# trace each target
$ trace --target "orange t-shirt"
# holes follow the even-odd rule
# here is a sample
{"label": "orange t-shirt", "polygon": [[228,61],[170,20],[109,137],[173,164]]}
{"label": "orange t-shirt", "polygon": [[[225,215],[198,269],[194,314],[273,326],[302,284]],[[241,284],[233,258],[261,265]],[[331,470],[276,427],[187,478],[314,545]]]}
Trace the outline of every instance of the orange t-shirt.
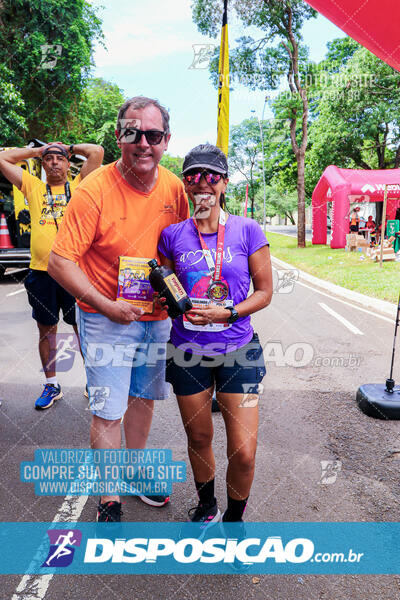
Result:
{"label": "orange t-shirt", "polygon": [[[158,177],[155,185],[149,193],[141,192],[129,185],[121,175],[114,162],[95,171],[85,178],[74,194],[69,204],[52,249],[56,254],[78,263],[92,284],[106,297],[115,300],[117,295],[119,256],[147,258],[159,258],[157,246],[161,231],[170,225],[189,218],[189,207],[182,183],[174,174],[163,167],[158,165]],[[144,315],[140,320],[159,320],[166,317],[159,312],[153,315]],[[96,312],[91,306],[77,299],[80,308],[88,312]]]}
{"label": "orange t-shirt", "polygon": [[358,213],[354,212],[351,215],[351,226],[355,226],[359,224],[359,220]]}

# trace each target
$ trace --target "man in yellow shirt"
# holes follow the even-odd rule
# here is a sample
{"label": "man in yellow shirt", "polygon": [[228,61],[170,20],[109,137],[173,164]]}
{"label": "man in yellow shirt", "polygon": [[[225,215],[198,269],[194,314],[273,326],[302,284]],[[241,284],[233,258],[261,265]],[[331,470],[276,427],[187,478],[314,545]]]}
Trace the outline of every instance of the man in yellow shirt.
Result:
{"label": "man in yellow shirt", "polygon": [[[50,252],[66,207],[74,190],[83,178],[101,165],[104,153],[101,146],[90,144],[81,144],[69,146],[59,143],[54,143],[38,148],[17,148],[0,153],[0,172],[23,193],[28,202],[31,221],[31,256],[30,271],[25,281],[29,302],[32,307],[32,316],[36,320],[39,332],[39,352],[46,379],[43,392],[35,402],[35,408],[40,410],[48,408],[63,395],[57,380],[55,368],[56,344],[56,335],[60,309],[62,310],[64,322],[72,325],[77,335],[75,315],[75,298],[60,286],[46,271]],[[46,176],[47,183],[32,175],[15,163],[34,157],[40,157]],[[68,182],[69,158],[72,153],[82,155],[87,158],[79,175],[72,181]]]}

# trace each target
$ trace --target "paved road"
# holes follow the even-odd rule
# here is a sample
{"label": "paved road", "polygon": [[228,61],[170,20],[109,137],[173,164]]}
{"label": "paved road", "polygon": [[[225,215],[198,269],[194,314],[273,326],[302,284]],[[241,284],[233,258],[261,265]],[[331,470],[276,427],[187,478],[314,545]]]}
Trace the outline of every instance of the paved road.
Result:
{"label": "paved road", "polygon": [[[361,414],[355,404],[355,391],[361,383],[383,381],[387,377],[394,324],[387,319],[359,309],[313,289],[299,281],[276,292],[271,307],[253,317],[263,345],[268,367],[260,409],[260,430],[255,481],[246,514],[248,521],[400,521],[398,472],[400,449],[399,425],[395,422],[374,421]],[[35,497],[32,486],[19,481],[19,465],[22,460],[32,460],[36,447],[87,447],[90,416],[83,395],[85,380],[80,357],[76,353],[72,368],[59,376],[66,397],[49,411],[38,413],[33,410],[33,400],[40,392],[42,379],[36,347],[36,331],[21,282],[23,274],[13,274],[0,283],[0,397],[4,400],[0,412],[0,459],[2,476],[0,483],[0,521],[51,521],[65,509],[64,518],[71,518],[70,510],[60,497]],[[60,576],[24,579],[20,576],[3,576],[0,600],[72,600],[109,598],[122,600],[225,600],[228,595],[242,600],[392,600],[400,597],[400,576],[262,576],[256,584],[251,575],[191,576],[127,576],[69,576],[67,592],[65,578]],[[123,508],[126,521],[186,520],[188,508],[197,504],[190,477],[186,484],[176,484],[171,503],[162,509],[152,509],[134,498],[128,498]],[[172,448],[175,460],[186,460],[185,439],[175,401],[171,399],[157,406],[148,446]],[[216,484],[217,494],[224,509],[225,444],[221,415],[215,414],[215,446],[218,468]],[[342,467],[334,484],[321,485],[321,461],[340,461]],[[81,507],[80,521],[93,521],[97,499],[90,497]]]}
{"label": "paved road", "polygon": [[[297,226],[289,225],[266,225],[266,232],[270,231],[272,232],[290,236],[291,237],[297,237]],[[306,228],[306,240],[311,241],[312,237],[312,228],[308,226]]]}
{"label": "paved road", "polygon": [[[297,237],[297,226],[287,225],[278,225],[280,226],[267,225],[266,228],[267,234],[268,231],[285,235],[292,237]],[[312,238],[312,230],[311,226],[306,226],[306,240],[311,242]],[[330,230],[327,233],[327,243],[329,246],[330,240]]]}

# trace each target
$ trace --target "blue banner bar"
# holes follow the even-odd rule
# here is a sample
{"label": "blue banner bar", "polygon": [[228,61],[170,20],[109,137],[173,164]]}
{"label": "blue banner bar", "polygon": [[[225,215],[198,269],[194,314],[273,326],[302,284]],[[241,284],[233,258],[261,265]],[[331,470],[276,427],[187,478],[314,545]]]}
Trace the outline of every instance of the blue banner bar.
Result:
{"label": "blue banner bar", "polygon": [[226,573],[269,574],[400,574],[398,552],[400,533],[400,523],[222,523],[216,523],[204,531],[198,524],[141,522],[137,523],[16,523],[2,523],[0,530],[1,548],[6,549],[0,562],[0,574],[222,574]]}

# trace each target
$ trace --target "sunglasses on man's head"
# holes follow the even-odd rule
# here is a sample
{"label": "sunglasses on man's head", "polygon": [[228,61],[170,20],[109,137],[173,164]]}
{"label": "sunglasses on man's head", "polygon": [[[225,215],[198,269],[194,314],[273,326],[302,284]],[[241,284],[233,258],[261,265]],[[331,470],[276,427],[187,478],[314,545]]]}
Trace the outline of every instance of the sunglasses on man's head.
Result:
{"label": "sunglasses on man's head", "polygon": [[133,128],[124,128],[126,129],[121,129],[120,138],[124,138],[125,143],[139,143],[143,135],[145,136],[146,140],[149,145],[156,145],[160,144],[165,134],[165,131],[153,130],[149,130],[143,131],[139,129]]}
{"label": "sunglasses on man's head", "polygon": [[206,181],[209,185],[213,185],[217,184],[220,180],[224,178],[222,174],[210,172],[208,171],[202,170],[197,172],[193,172],[189,174],[184,175],[184,179],[189,186],[197,185],[200,181],[202,176],[204,175]]}

